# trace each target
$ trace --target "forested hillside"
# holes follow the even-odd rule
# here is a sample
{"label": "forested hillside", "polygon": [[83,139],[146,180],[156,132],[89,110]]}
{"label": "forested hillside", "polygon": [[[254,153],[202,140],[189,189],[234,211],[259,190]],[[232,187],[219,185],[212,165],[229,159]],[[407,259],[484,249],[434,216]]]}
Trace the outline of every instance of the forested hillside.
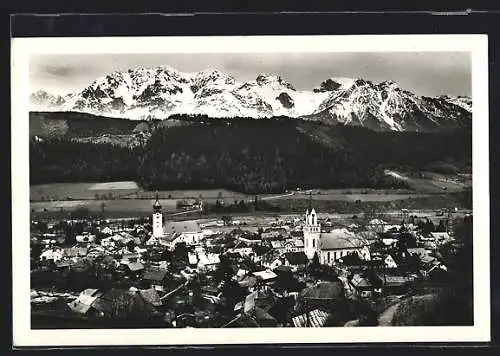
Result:
{"label": "forested hillside", "polygon": [[257,120],[240,118],[211,120],[205,117],[191,119],[191,124],[187,126],[158,125],[145,146],[132,148],[86,142],[73,142],[67,138],[47,139],[42,142],[32,141],[30,148],[31,160],[31,183],[72,181],[137,180],[144,188],[155,189],[224,188],[251,193],[280,192],[298,187],[332,188],[363,187],[379,188],[404,187],[404,183],[384,175],[384,168],[401,168],[414,170],[429,169],[446,165],[467,171],[471,162],[471,131],[462,131],[434,134],[391,132],[382,133],[361,128],[338,126],[325,126],[321,124],[283,118]]}
{"label": "forested hillside", "polygon": [[30,112],[30,137],[37,136],[55,138],[69,138],[80,137],[97,136],[105,134],[131,134],[134,129],[141,122],[124,119],[104,117],[84,113],[74,112]]}

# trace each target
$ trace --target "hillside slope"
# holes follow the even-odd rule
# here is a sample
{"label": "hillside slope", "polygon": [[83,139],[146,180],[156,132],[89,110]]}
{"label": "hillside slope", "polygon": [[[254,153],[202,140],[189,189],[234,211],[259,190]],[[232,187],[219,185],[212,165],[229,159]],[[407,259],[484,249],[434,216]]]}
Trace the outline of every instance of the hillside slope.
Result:
{"label": "hillside slope", "polygon": [[117,135],[132,134],[134,129],[140,122],[117,118],[112,118],[84,113],[74,112],[30,112],[29,117],[29,130],[30,138],[37,136],[43,138],[70,138],[94,136],[100,136],[106,134]]}
{"label": "hillside slope", "polygon": [[[107,119],[77,120],[61,119],[64,124],[54,124],[58,119],[48,118],[49,127],[61,127],[58,132],[66,132],[65,136],[60,135],[48,136],[41,142],[33,139],[30,147],[31,183],[95,180],[136,180],[149,189],[226,188],[247,192],[280,192],[298,187],[330,188],[363,187],[375,188],[406,187],[405,182],[385,175],[385,168],[419,171],[443,164],[453,165],[459,171],[468,171],[471,163],[471,133],[467,130],[443,133],[377,132],[368,129],[345,126],[332,126],[282,117],[270,120],[236,119],[219,119],[179,117],[171,123],[167,121],[142,125],[148,132],[147,140],[140,146],[116,145],[89,138],[75,142],[74,137],[86,137],[90,134],[102,135],[111,132],[133,132],[136,121],[117,121],[120,127],[106,128]],[[43,118],[35,115],[34,120],[43,127]],[[189,125],[178,125],[189,121]]]}

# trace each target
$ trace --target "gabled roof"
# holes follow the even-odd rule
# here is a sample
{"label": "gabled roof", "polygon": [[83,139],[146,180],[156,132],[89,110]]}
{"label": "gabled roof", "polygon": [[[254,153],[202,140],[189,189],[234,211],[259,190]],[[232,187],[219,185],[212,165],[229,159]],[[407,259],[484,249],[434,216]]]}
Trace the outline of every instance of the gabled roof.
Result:
{"label": "gabled roof", "polygon": [[343,264],[347,266],[358,266],[363,264],[364,262],[359,256],[357,252],[353,252],[341,258]]}
{"label": "gabled roof", "polygon": [[253,272],[253,274],[256,278],[257,276],[257,279],[266,280],[270,280],[276,278],[277,276],[275,273],[269,270],[263,270],[265,271]]}
{"label": "gabled roof", "polygon": [[422,257],[421,256],[421,260],[422,262],[428,264],[426,263],[431,263],[435,261],[436,259],[437,258],[427,255]]}
{"label": "gabled roof", "polygon": [[130,271],[134,271],[132,272],[143,270],[144,268],[143,264],[139,262],[132,262],[128,264],[127,265]]}
{"label": "gabled roof", "polygon": [[295,245],[295,247],[304,247],[304,243],[303,240],[295,239],[294,243]]}
{"label": "gabled roof", "polygon": [[283,265],[281,265],[273,269],[273,272],[282,273],[288,273],[292,272],[292,267]]}
{"label": "gabled roof", "polygon": [[257,278],[253,276],[247,276],[242,279],[242,280],[238,282],[240,286],[245,287],[254,287],[257,282]]}
{"label": "gabled roof", "polygon": [[287,261],[292,265],[303,265],[308,264],[309,260],[304,252],[288,252],[284,254],[284,255]]}
{"label": "gabled roof", "polygon": [[200,232],[201,232],[201,230],[197,222],[195,221],[189,220],[187,221],[167,221],[164,225],[163,229],[166,234],[177,233]]}
{"label": "gabled roof", "polygon": [[140,295],[142,296],[144,300],[148,302],[154,306],[158,306],[162,304],[161,301],[160,297],[155,289],[151,288],[150,289],[142,290],[139,291]]}
{"label": "gabled roof", "polygon": [[330,313],[317,309],[314,310],[295,317],[292,320],[295,327],[306,327],[310,326],[315,327],[323,327],[326,323]]}
{"label": "gabled roof", "polygon": [[148,268],[145,272],[142,279],[145,280],[158,282],[162,282],[167,275],[167,270],[163,269],[156,269]]}
{"label": "gabled roof", "polygon": [[150,308],[146,305],[136,304],[138,300],[137,298],[138,296],[121,289],[113,288],[95,300],[92,306],[94,308],[105,313],[113,311],[113,305],[116,301],[120,301],[120,309],[115,312],[125,313],[128,309],[134,305],[138,305],[142,309],[145,311]]}
{"label": "gabled roof", "polygon": [[64,255],[68,257],[72,257],[83,256],[87,255],[88,251],[88,248],[84,247],[72,247],[70,248],[65,248],[64,251]]}
{"label": "gabled roof", "polygon": [[431,232],[432,237],[440,239],[450,239],[450,235],[446,232]]}
{"label": "gabled roof", "polygon": [[384,281],[385,286],[400,286],[405,285],[411,282],[412,281],[408,278],[404,276],[398,276],[388,275],[384,276],[379,276],[383,282]]}
{"label": "gabled roof", "polygon": [[74,300],[68,304],[68,305],[72,311],[81,314],[86,314],[91,307],[92,307],[94,303],[103,293],[98,291],[97,289],[87,289],[82,291],[78,297]]}
{"label": "gabled roof", "polygon": [[429,254],[427,250],[425,248],[419,247],[421,248],[407,248],[407,250],[411,255],[415,254],[422,258],[423,257],[428,255]]}
{"label": "gabled roof", "polygon": [[344,291],[343,286],[341,282],[330,282],[322,281],[313,286],[306,289],[301,293],[303,298],[312,299],[336,299],[344,297]]}
{"label": "gabled roof", "polygon": [[270,242],[272,243],[271,244],[272,248],[279,249],[277,248],[282,248],[283,246],[283,242],[281,241],[275,240]]}
{"label": "gabled roof", "polygon": [[372,285],[369,280],[365,278],[359,274],[354,274],[350,282],[351,282],[352,285],[357,288],[370,288],[373,286]]}
{"label": "gabled roof", "polygon": [[321,250],[334,250],[347,249],[360,248],[367,245],[367,241],[356,234],[344,228],[339,229],[334,229],[327,233],[322,233],[320,240],[320,246]]}
{"label": "gabled roof", "polygon": [[220,258],[218,254],[199,254],[198,257],[199,263],[203,265],[212,265],[219,264],[220,262]]}

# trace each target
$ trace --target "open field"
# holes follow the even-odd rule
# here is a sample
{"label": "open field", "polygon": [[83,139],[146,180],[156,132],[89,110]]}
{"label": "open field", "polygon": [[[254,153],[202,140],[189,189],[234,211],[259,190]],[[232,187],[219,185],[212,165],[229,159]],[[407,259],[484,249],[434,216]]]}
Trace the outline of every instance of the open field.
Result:
{"label": "open field", "polygon": [[[356,214],[363,211],[376,209],[382,211],[406,209],[439,209],[443,207],[456,206],[457,202],[452,194],[471,185],[469,176],[456,175],[452,177],[432,173],[419,174],[418,178],[389,170],[387,174],[408,181],[416,189],[368,189],[364,188],[296,190],[280,194],[264,194],[258,195],[259,200],[268,201],[279,208],[283,212],[298,212],[307,208],[309,199],[313,200],[314,204],[320,211]],[[61,183],[34,185],[30,187],[30,204],[32,215],[36,217],[66,217],[70,212],[84,206],[92,213],[104,214],[109,217],[122,217],[143,216],[150,215],[156,192],[142,190],[135,182],[129,181],[121,182],[89,183]],[[183,199],[201,199],[207,204],[214,204],[218,200],[228,205],[244,200],[248,204],[252,202],[255,196],[223,189],[201,189],[197,190],[167,190],[158,192],[163,209],[168,214],[178,213],[187,214],[176,209],[177,201]]]}
{"label": "open field", "polygon": [[90,199],[94,199],[104,196],[109,197],[110,193],[115,198],[131,194],[141,190],[135,182],[127,181],[121,182],[93,183],[82,182],[84,183],[55,183],[30,186],[30,201],[53,200],[69,200],[73,199],[77,200]]}
{"label": "open field", "polygon": [[[438,221],[444,217],[436,215],[436,210],[457,205],[459,209],[463,209],[452,195],[442,195],[428,198],[410,199],[387,202],[362,202],[313,200],[312,204],[321,215],[325,214],[332,219],[342,219],[351,218],[355,215],[362,217],[365,212],[373,212],[378,216],[387,219],[401,220],[401,209],[411,209],[410,215],[433,217]],[[127,218],[151,216],[153,200],[122,199],[122,200],[99,201],[87,200],[64,202],[45,202],[31,203],[31,218],[55,220],[68,217],[70,213],[80,207],[86,207],[93,215],[102,216],[101,202],[105,202],[103,218]],[[244,216],[251,218],[255,216],[263,216],[270,217],[294,214],[301,216],[307,208],[309,203],[308,199],[301,200],[281,198],[274,200],[272,204],[279,207],[279,212],[271,212],[261,211],[244,213],[236,212],[222,212],[218,213],[213,211],[180,211],[176,209],[175,200],[160,200],[167,219],[175,220],[198,219],[202,218],[211,219],[217,219],[223,215]]]}
{"label": "open field", "polygon": [[[30,186],[30,201],[35,202],[43,201],[84,200],[88,199],[97,200],[106,200],[110,199],[150,200],[155,198],[156,192],[143,190],[134,182],[109,182],[105,183],[56,183]],[[435,184],[429,182],[425,185],[426,179],[411,179],[416,184],[420,184],[420,188],[415,190],[403,189],[373,189],[363,188],[341,189],[317,189],[294,191],[281,194],[258,194],[259,198],[265,200],[274,199],[278,197],[298,199],[304,199],[312,195],[315,200],[366,201],[388,201],[428,196],[430,194],[442,194],[443,190]],[[224,189],[200,189],[198,190],[163,190],[158,192],[160,199],[202,199],[207,202],[223,201],[228,204],[238,200],[252,201],[255,195],[241,193]],[[443,183],[455,187],[449,191],[460,190],[464,187],[451,182]]]}
{"label": "open field", "polygon": [[[202,199],[205,201],[214,202],[217,200],[225,201],[227,203],[234,202],[234,200],[247,200],[251,198],[253,199],[253,196],[242,193],[231,191],[224,189],[202,189],[198,190],[164,190],[158,191],[159,197],[163,199]],[[155,199],[156,191],[139,191],[125,197],[129,199]]]}
{"label": "open field", "polygon": [[[398,192],[394,193],[389,190],[362,190],[356,193],[351,190],[345,191],[347,190],[314,190],[310,193],[314,200],[322,200],[349,201],[354,202],[358,201],[367,202],[374,202],[387,201],[402,200],[410,198],[416,198],[430,196],[430,194],[423,194]],[[310,196],[307,192],[293,194],[295,199],[306,199]]]}
{"label": "open field", "polygon": [[[84,200],[62,201],[38,202],[33,202],[30,204],[32,216],[37,217],[66,217],[71,212],[79,208],[84,207],[88,209],[93,214],[102,214],[103,209],[106,217],[121,217],[144,216],[151,214],[154,200],[144,200],[118,199],[116,200]],[[176,200],[160,200],[164,212],[169,213],[176,212]],[[104,203],[104,210],[102,204],[102,203]]]}
{"label": "open field", "polygon": [[424,193],[438,193],[444,191],[454,192],[463,190],[465,188],[472,186],[472,182],[471,177],[461,174],[442,174],[430,172],[421,172],[418,174],[411,175],[403,172],[399,172],[392,170],[386,170],[386,174],[397,179],[405,181],[413,191]]}

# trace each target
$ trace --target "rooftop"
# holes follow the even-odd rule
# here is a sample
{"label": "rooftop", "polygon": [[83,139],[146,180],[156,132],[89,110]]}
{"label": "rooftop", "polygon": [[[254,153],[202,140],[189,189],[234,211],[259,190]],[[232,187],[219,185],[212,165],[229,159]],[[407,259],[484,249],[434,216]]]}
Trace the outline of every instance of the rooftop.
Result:
{"label": "rooftop", "polygon": [[295,317],[292,320],[295,327],[306,327],[310,326],[315,327],[323,327],[326,323],[330,313],[320,310],[316,309],[314,310]]}
{"label": "rooftop", "polygon": [[143,280],[146,280],[159,282],[163,281],[167,274],[167,270],[163,269],[155,268],[157,269],[150,268],[145,271],[145,272],[143,276]]}
{"label": "rooftop", "polygon": [[303,265],[308,264],[309,260],[304,252],[288,252],[284,254],[284,255],[287,261],[292,265]]}
{"label": "rooftop", "polygon": [[327,233],[321,233],[320,244],[322,250],[331,250],[348,249],[359,248],[367,245],[367,241],[356,234],[344,228],[339,229],[334,229]]}
{"label": "rooftop", "polygon": [[201,232],[201,228],[200,227],[196,221],[189,220],[187,221],[167,221],[164,225],[164,232],[168,234],[178,233]]}
{"label": "rooftop", "polygon": [[312,299],[337,299],[343,297],[344,293],[343,286],[341,282],[330,282],[322,281],[313,286],[306,289],[301,293],[303,298]]}

